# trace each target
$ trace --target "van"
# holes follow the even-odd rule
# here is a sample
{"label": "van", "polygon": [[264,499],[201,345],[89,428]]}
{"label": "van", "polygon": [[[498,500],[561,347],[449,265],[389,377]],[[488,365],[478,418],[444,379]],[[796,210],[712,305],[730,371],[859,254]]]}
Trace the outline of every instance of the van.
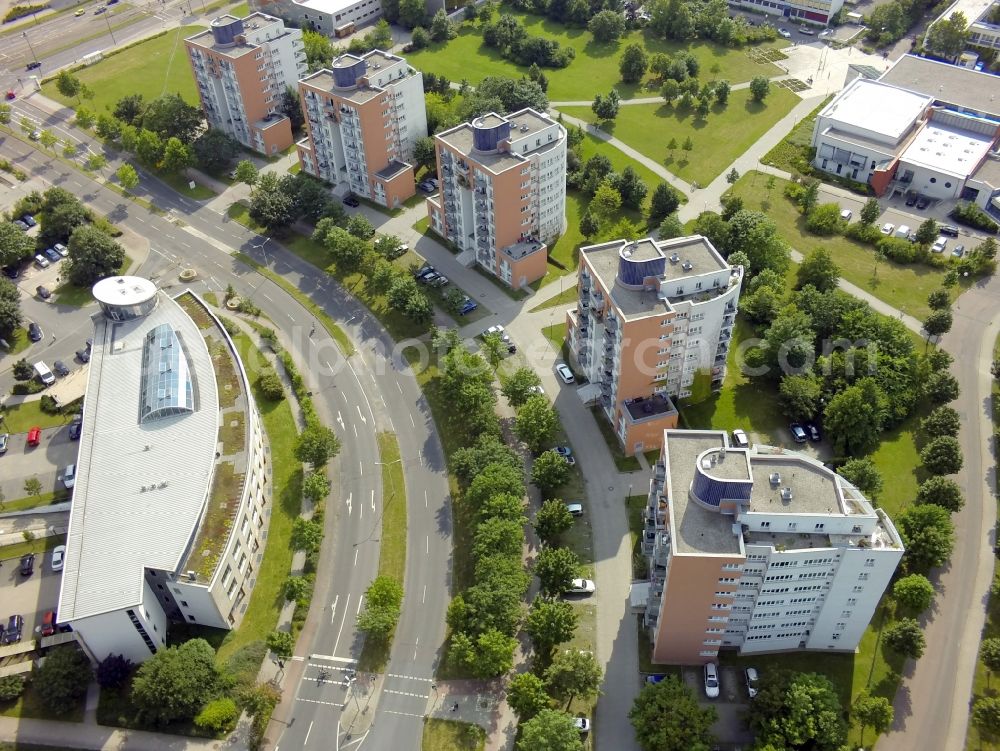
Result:
{"label": "van", "polygon": [[904,239],[909,239],[910,229],[906,224],[901,224],[895,229],[894,237]]}
{"label": "van", "polygon": [[56,380],[54,375],[45,363],[41,361],[34,364],[35,373],[43,385],[48,386],[52,385]]}

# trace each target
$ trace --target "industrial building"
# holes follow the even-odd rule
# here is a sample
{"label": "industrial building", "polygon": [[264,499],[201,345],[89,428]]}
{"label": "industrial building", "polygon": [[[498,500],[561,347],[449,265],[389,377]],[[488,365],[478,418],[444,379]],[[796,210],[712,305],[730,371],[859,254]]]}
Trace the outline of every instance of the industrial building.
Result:
{"label": "industrial building", "polygon": [[270,469],[260,419],[237,348],[210,309],[191,291],[172,298],[146,279],[112,276],[93,287],[102,312],[94,316],[95,329],[84,407],[77,472],[58,607],[59,622],[71,624],[79,642],[95,662],[114,652],[140,663],[165,646],[169,623],[180,622],[229,629],[238,626],[246,610],[263,553],[270,513]]}
{"label": "industrial building", "polygon": [[277,16],[299,28],[308,29],[331,36],[335,34],[336,30],[352,23],[358,26],[374,23],[382,14],[381,0],[250,0],[250,6],[253,10],[263,12]]}

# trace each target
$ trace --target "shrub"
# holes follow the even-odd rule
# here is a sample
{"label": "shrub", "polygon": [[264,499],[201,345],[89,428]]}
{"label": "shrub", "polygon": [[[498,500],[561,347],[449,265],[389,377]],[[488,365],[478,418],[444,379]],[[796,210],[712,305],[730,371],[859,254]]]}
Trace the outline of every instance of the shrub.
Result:
{"label": "shrub", "polygon": [[269,368],[262,372],[257,380],[257,385],[262,395],[269,401],[279,401],[284,398],[284,389],[280,378],[273,369]]}
{"label": "shrub", "polygon": [[194,719],[195,726],[217,735],[226,733],[233,729],[240,713],[234,701],[229,698],[220,698],[207,703]]}
{"label": "shrub", "polygon": [[109,654],[97,665],[96,676],[98,684],[103,688],[114,688],[122,685],[128,676],[134,664],[122,655]]}
{"label": "shrub", "polygon": [[46,3],[34,5],[16,5],[10,8],[3,18],[3,24],[44,10],[50,6]]}
{"label": "shrub", "polygon": [[61,407],[55,398],[50,395],[46,394],[41,397],[40,404],[40,410],[46,414],[53,415],[61,414]]}
{"label": "shrub", "polygon": [[877,244],[878,251],[890,259],[897,262],[906,264],[914,262],[918,258],[919,249],[917,245],[906,239],[893,237],[883,237]]}
{"label": "shrub", "polygon": [[842,229],[844,224],[840,217],[840,206],[835,203],[828,203],[818,206],[810,211],[806,219],[806,226],[809,231],[819,235],[828,236],[838,234]]}
{"label": "shrub", "polygon": [[992,234],[996,234],[1000,229],[1000,225],[995,221],[985,212],[972,202],[957,204],[954,209],[950,212],[949,216],[957,222],[969,226],[985,231]]}
{"label": "shrub", "polygon": [[25,684],[25,678],[21,675],[11,675],[0,678],[0,701],[12,701],[16,699],[23,693]]}
{"label": "shrub", "polygon": [[11,393],[14,395],[25,395],[34,394],[44,390],[45,386],[36,380],[28,380],[17,383],[12,386]]}
{"label": "shrub", "polygon": [[34,374],[33,367],[23,358],[14,363],[13,368],[13,374],[16,380],[23,381],[31,379]]}
{"label": "shrub", "polygon": [[873,225],[867,225],[856,222],[848,225],[844,233],[846,237],[864,243],[875,245],[883,238],[878,227]]}
{"label": "shrub", "polygon": [[40,697],[51,710],[57,714],[63,714],[71,710],[85,694],[93,675],[89,660],[80,650],[70,647],[64,647],[52,651],[37,672],[34,686]]}

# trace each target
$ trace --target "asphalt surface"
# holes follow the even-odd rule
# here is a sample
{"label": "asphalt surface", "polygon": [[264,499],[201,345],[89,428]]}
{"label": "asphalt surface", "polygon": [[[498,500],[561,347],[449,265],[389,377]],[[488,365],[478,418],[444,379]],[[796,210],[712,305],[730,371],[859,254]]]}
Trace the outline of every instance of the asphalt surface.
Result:
{"label": "asphalt surface", "polygon": [[[314,600],[324,613],[317,622],[302,679],[293,689],[296,700],[279,744],[287,748],[327,748],[339,734],[340,709],[346,702],[338,667],[349,666],[363,646],[354,626],[364,592],[377,570],[382,493],[375,430],[397,430],[404,467],[409,512],[408,547],[404,605],[384,690],[385,722],[380,719],[366,747],[400,749],[399,737],[410,737],[418,747],[425,703],[413,700],[414,691],[396,689],[397,681],[417,681],[429,688],[444,633],[444,613],[450,594],[451,525],[444,459],[429,411],[412,373],[404,364],[382,354],[392,350],[384,332],[361,304],[315,268],[231,220],[179,195],[142,172],[140,193],[170,215],[163,217],[128,201],[17,138],[0,135],[0,152],[22,169],[73,192],[111,220],[151,239],[150,259],[137,271],[164,286],[173,285],[181,268],[196,267],[208,288],[218,293],[231,283],[239,294],[253,300],[284,333],[287,343],[306,373],[321,417],[343,437],[338,484],[327,505],[327,547]],[[318,332],[310,337],[315,320],[279,287],[229,256],[229,249],[236,249],[265,264],[310,296],[332,316],[341,320],[359,346],[347,367],[332,342]],[[15,104],[15,118],[27,113],[55,132],[65,131],[64,117],[52,117],[19,99]],[[79,131],[73,131],[75,140],[86,140]]]}

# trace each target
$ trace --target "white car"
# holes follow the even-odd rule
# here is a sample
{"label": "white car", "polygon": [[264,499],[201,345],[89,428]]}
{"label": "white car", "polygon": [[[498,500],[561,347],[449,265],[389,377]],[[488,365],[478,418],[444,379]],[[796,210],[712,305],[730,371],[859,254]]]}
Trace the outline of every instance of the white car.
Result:
{"label": "white car", "polygon": [[757,669],[750,667],[745,669],[745,677],[748,694],[749,699],[755,698],[758,692],[759,679]]}
{"label": "white car", "polygon": [[64,258],[68,256],[68,248],[64,245],[60,243],[56,243],[53,248],[56,252]]}
{"label": "white car", "polygon": [[791,38],[791,33],[787,29],[783,28],[779,28],[778,31],[779,35],[784,38],[787,39]]}
{"label": "white car", "polygon": [[933,243],[931,250],[935,253],[943,253],[947,247],[948,239],[943,236],[938,236],[937,240]]}
{"label": "white car", "polygon": [[704,680],[706,696],[711,699],[718,698],[720,694],[720,686],[718,668],[715,663],[710,662],[704,665]]}
{"label": "white car", "polygon": [[64,544],[53,548],[51,559],[51,567],[53,571],[59,571],[63,569],[65,559],[66,547]]}
{"label": "white car", "polygon": [[540,395],[544,396],[545,392],[542,386],[538,385],[534,385],[527,390],[533,395]]}
{"label": "white car", "polygon": [[584,717],[575,717],[574,720],[574,725],[581,734],[589,733],[591,729],[591,723],[589,719]]}
{"label": "white car", "polygon": [[892,235],[896,225],[886,222],[888,223],[883,224],[880,231],[883,235]]}
{"label": "white car", "polygon": [[576,517],[582,516],[584,512],[582,503],[578,502],[571,502],[565,504],[566,510],[572,515]]}
{"label": "white car", "polygon": [[567,592],[573,594],[593,594],[596,590],[596,585],[592,580],[584,579],[573,579]]}
{"label": "white car", "polygon": [[848,209],[843,209],[840,213],[841,219],[845,221],[850,221],[853,215],[852,210]]}
{"label": "white car", "polygon": [[76,468],[75,464],[66,465],[62,478],[62,482],[67,489],[71,489],[75,486]]}
{"label": "white car", "polygon": [[732,431],[733,443],[736,448],[749,448],[749,440],[744,430],[740,429],[736,429]]}
{"label": "white car", "polygon": [[483,337],[494,335],[499,335],[502,341],[506,344],[510,344],[510,338],[502,325],[492,325],[483,332]]}
{"label": "white car", "polygon": [[556,366],[555,370],[561,379],[566,384],[574,383],[575,379],[571,369],[564,363],[561,363]]}

